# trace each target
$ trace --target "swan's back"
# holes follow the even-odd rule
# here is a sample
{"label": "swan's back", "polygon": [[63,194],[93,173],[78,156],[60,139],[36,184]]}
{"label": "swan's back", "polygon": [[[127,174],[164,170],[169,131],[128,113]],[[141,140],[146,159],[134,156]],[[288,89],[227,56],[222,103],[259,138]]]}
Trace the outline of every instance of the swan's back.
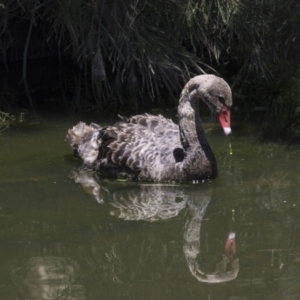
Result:
{"label": "swan's back", "polygon": [[[181,146],[178,126],[171,120],[165,118],[160,115],[156,116],[147,114],[142,114],[130,118],[120,117],[122,120],[113,125],[102,128],[95,124],[87,125],[82,122],[72,128],[68,133],[67,138],[72,147],[75,151],[83,160],[85,165],[92,169],[99,169],[107,175],[117,177],[121,177],[135,179],[150,179],[153,169],[157,169],[174,164],[176,162],[175,157],[180,161],[180,155],[183,151]],[[176,149],[175,154],[174,158],[174,149]]]}

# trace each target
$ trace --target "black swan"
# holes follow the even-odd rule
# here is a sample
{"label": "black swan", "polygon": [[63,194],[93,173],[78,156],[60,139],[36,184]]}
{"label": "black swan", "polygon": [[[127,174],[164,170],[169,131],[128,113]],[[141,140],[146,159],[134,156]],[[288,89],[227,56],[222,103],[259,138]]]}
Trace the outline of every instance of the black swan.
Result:
{"label": "black swan", "polygon": [[202,99],[208,106],[212,112],[218,115],[220,123],[226,135],[231,134],[230,121],[230,109],[232,105],[232,95],[230,87],[222,78],[212,75],[199,75],[189,80],[181,93],[178,109],[179,126],[160,115],[156,116],[146,114],[134,116],[130,118],[120,117],[122,120],[111,126],[102,127],[93,123],[89,126],[81,122],[68,131],[67,139],[74,151],[83,161],[84,166],[97,171],[108,176],[138,180],[157,181],[187,181],[213,178],[217,176],[217,166],[215,158],[206,138],[201,123],[198,100]]}

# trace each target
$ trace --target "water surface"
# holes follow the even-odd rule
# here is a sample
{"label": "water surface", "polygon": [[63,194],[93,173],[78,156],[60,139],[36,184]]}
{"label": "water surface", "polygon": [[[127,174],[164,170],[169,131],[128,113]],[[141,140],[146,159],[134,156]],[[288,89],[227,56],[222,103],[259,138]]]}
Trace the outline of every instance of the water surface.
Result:
{"label": "water surface", "polygon": [[[78,122],[73,118],[41,118],[39,124],[28,125],[20,124],[3,132],[0,138],[0,245],[0,294],[2,299],[194,299],[299,299],[300,289],[300,216],[299,211],[300,147],[287,147],[272,143],[260,143],[255,140],[255,135],[239,126],[234,127],[231,139],[225,138],[221,130],[207,125],[209,140],[218,161],[219,177],[211,182],[180,184],[158,184],[111,181],[88,174],[79,168],[80,162],[75,160],[65,139],[67,129]],[[236,253],[231,254],[224,250],[229,233],[236,233]],[[229,142],[233,148],[230,154]]]}

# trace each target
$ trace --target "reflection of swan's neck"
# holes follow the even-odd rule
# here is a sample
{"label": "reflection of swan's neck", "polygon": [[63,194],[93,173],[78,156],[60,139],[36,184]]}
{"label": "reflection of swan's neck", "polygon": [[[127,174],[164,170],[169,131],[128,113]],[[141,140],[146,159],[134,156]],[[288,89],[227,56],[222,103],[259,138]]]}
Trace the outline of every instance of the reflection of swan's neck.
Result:
{"label": "reflection of swan's neck", "polygon": [[[232,280],[236,278],[239,270],[239,261],[237,258],[233,259],[233,256],[230,260],[226,255],[223,255],[222,260],[217,263],[215,271],[211,273],[204,272],[198,262],[197,258],[200,253],[200,241],[201,223],[205,213],[207,207],[210,201],[211,197],[210,195],[201,196],[201,205],[196,205],[192,202],[188,202],[191,214],[191,217],[187,223],[184,234],[184,244],[183,248],[184,252],[190,271],[195,278],[200,282],[215,283],[223,282]],[[230,265],[230,268],[227,267]]]}
{"label": "reflection of swan's neck", "polygon": [[206,138],[201,122],[199,111],[199,100],[203,97],[196,88],[189,90],[187,86],[182,92],[178,108],[178,112],[180,135],[181,140],[185,153],[185,158],[182,164],[183,170],[187,170],[193,180],[193,175],[199,175],[199,166],[204,173],[200,176],[208,178],[217,176],[217,167],[215,158]]}

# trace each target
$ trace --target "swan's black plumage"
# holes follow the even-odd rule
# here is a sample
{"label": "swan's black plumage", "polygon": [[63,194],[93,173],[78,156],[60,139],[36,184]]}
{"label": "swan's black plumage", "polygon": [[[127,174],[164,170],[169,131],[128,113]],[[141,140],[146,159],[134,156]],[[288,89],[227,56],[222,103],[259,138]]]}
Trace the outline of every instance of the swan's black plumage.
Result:
{"label": "swan's black plumage", "polygon": [[85,166],[111,176],[141,180],[162,181],[182,181],[212,178],[217,176],[217,166],[215,158],[206,138],[200,120],[198,103],[199,99],[203,100],[213,112],[219,115],[220,121],[227,135],[230,131],[230,116],[229,111],[232,104],[231,91],[227,83],[222,79],[213,75],[200,75],[191,79],[186,85],[181,94],[178,109],[179,126],[172,121],[160,115],[156,116],[147,114],[138,115],[130,118],[120,117],[120,121],[111,126],[102,127],[93,123],[89,126],[81,122],[68,131],[67,139],[77,155],[82,159]]}

